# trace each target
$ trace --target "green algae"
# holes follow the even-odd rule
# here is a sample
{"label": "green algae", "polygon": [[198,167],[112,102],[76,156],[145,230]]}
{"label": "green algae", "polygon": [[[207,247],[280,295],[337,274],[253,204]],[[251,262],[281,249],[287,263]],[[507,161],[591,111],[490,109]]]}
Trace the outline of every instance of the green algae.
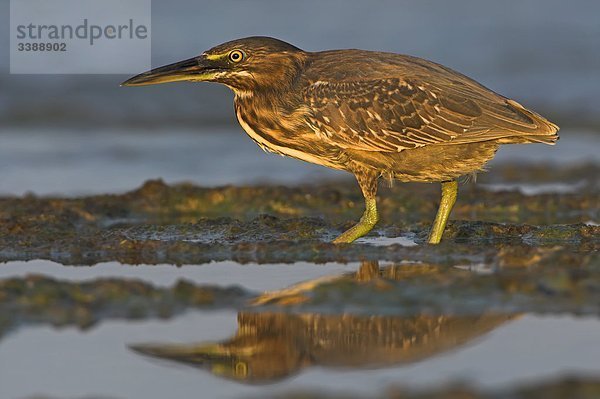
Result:
{"label": "green algae", "polygon": [[[341,260],[380,259],[398,261],[415,255],[419,261],[428,255],[428,260],[440,261],[440,257],[451,252],[450,257],[479,256],[507,245],[542,246],[559,245],[580,251],[596,251],[600,246],[600,226],[580,223],[539,226],[526,224],[503,224],[491,222],[458,220],[450,222],[440,248],[431,247],[411,249],[395,247],[375,247],[356,244],[349,246],[334,246],[328,242],[352,223],[352,218],[344,223],[334,223],[326,218],[310,217],[284,217],[272,215],[261,215],[248,219],[239,219],[228,217],[202,217],[191,223],[139,221],[139,216],[111,224],[98,215],[94,216],[88,211],[84,212],[75,205],[79,200],[62,200],[34,199],[32,205],[28,198],[10,200],[15,204],[5,204],[4,214],[10,213],[0,223],[0,259],[5,261],[41,258],[72,264],[91,264],[115,259],[125,263],[203,263],[215,260],[236,260],[242,262],[292,262],[302,260],[318,262]],[[430,221],[384,226],[370,236],[381,234],[389,237],[409,235],[422,244],[426,240]],[[166,191],[177,191],[180,187],[166,187]],[[102,199],[93,197],[84,200],[90,202]]]}
{"label": "green algae", "polygon": [[249,298],[250,294],[237,287],[225,288],[210,286],[197,286],[183,280],[169,288],[158,288],[138,280],[100,279],[88,282],[75,282],[61,281],[37,275],[31,275],[24,278],[15,278],[0,280],[0,334],[20,325],[35,324],[49,324],[55,326],[75,325],[81,328],[89,328],[101,320],[112,319],[128,319],[169,318],[188,309],[214,309],[238,307]]}
{"label": "green algae", "polygon": [[[290,311],[307,311],[325,313],[348,311],[358,314],[380,314],[411,315],[425,312],[431,314],[477,314],[489,311],[504,313],[559,313],[582,314],[600,316],[600,256],[595,252],[578,258],[574,264],[572,254],[554,250],[528,254],[530,263],[516,265],[498,259],[487,265],[466,264],[454,267],[438,264],[416,263],[401,263],[379,267],[379,262],[364,262],[358,272],[325,280],[317,280],[260,296],[252,303],[262,306],[284,306]],[[486,266],[487,273],[476,272],[482,266]],[[503,257],[513,258],[515,253],[504,253]]]}
{"label": "green algae", "polygon": [[[41,198],[33,196],[0,198],[0,260],[44,258],[71,264],[88,264],[115,259],[127,263],[199,263],[229,259],[241,261],[276,262],[384,259],[395,261],[410,258],[411,251],[400,248],[375,248],[362,245],[336,247],[328,244],[330,240],[355,222],[362,212],[363,200],[355,182],[347,181],[289,187],[268,185],[241,187],[230,186],[207,188],[184,184],[169,186],[159,180],[152,180],[136,190],[120,195],[101,195],[79,198]],[[487,256],[487,252],[508,245],[542,246],[559,245],[579,251],[597,251],[599,246],[600,190],[598,164],[571,167],[506,165],[482,176],[483,183],[531,181],[541,183],[578,183],[578,189],[571,192],[525,195],[517,190],[487,190],[484,185],[466,184],[460,187],[459,198],[444,238],[445,244],[455,246],[456,252],[447,249],[411,250],[419,255],[430,254],[428,260],[439,262],[441,253],[451,253],[453,260],[462,256]],[[370,236],[383,235],[387,237],[410,236],[419,244],[424,243],[439,202],[439,186],[434,184],[397,184],[389,188],[382,183],[379,194],[380,223]]]}
{"label": "green algae", "polygon": [[582,252],[597,251],[600,247],[600,227],[583,224],[542,226],[460,221],[450,222],[440,246],[424,246],[429,227],[415,226],[408,231],[397,227],[390,227],[380,230],[380,234],[389,237],[409,235],[421,246],[405,247],[400,245],[376,246],[366,244],[334,245],[328,241],[345,228],[330,225],[320,218],[297,218],[287,219],[264,215],[248,221],[227,218],[201,219],[194,223],[153,225],[149,224],[103,228],[86,227],[63,234],[55,232],[50,236],[37,235],[37,229],[0,236],[0,260],[50,259],[65,264],[91,264],[113,260],[133,264],[147,263],[199,264],[213,261],[232,260],[242,263],[290,263],[298,261],[322,262],[335,261],[346,262],[366,259],[395,261],[414,260],[451,263],[455,264],[465,259],[484,261],[504,248],[519,248],[559,246],[565,250]]}

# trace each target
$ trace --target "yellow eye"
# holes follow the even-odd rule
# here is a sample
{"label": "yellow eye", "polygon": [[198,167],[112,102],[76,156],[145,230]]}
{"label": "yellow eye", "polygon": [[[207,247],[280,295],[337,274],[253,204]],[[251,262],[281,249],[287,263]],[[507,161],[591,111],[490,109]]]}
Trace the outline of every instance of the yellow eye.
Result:
{"label": "yellow eye", "polygon": [[229,53],[229,60],[235,63],[242,61],[244,57],[244,53],[240,50],[234,50]]}
{"label": "yellow eye", "polygon": [[234,369],[235,375],[238,377],[247,377],[248,373],[248,367],[246,363],[244,362],[239,362],[235,364]]}

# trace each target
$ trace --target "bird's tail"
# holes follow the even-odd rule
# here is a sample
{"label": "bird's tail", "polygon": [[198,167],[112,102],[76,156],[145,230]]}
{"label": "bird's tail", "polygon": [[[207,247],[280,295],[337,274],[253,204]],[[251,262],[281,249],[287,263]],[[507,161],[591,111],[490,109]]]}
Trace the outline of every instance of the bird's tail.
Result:
{"label": "bird's tail", "polygon": [[527,109],[517,102],[513,100],[507,99],[507,106],[511,108],[513,112],[524,116],[526,120],[531,120],[536,127],[531,129],[526,129],[526,131],[521,131],[519,135],[504,138],[498,141],[502,144],[527,143],[541,143],[553,145],[558,141],[559,137],[558,133],[559,127],[540,115],[532,111]]}

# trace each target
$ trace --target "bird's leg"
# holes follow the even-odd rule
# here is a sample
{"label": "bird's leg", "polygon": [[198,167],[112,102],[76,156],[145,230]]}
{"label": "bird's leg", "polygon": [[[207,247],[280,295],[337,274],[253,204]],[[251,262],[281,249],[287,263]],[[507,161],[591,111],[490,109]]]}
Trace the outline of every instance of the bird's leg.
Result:
{"label": "bird's leg", "polygon": [[350,243],[359,238],[365,235],[371,231],[379,219],[376,202],[376,197],[378,178],[378,174],[371,172],[355,173],[356,177],[365,199],[365,210],[359,222],[336,238],[333,242],[337,244],[344,243]]}
{"label": "bird's leg", "polygon": [[438,244],[441,239],[448,220],[449,215],[456,201],[458,190],[458,182],[455,180],[441,183],[442,194],[439,208],[433,225],[429,236],[428,243],[431,244]]}
{"label": "bird's leg", "polygon": [[359,269],[356,274],[356,280],[363,282],[375,280],[379,276],[380,270],[378,261],[361,261],[361,265]]}

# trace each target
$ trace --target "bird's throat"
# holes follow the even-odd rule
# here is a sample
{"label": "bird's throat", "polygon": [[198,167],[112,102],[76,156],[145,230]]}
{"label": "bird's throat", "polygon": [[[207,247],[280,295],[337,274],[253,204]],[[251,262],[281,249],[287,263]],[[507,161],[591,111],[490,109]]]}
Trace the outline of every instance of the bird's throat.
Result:
{"label": "bird's throat", "polygon": [[235,101],[244,100],[252,98],[254,96],[254,92],[252,90],[242,89],[241,89],[230,87],[234,92],[235,96]]}

